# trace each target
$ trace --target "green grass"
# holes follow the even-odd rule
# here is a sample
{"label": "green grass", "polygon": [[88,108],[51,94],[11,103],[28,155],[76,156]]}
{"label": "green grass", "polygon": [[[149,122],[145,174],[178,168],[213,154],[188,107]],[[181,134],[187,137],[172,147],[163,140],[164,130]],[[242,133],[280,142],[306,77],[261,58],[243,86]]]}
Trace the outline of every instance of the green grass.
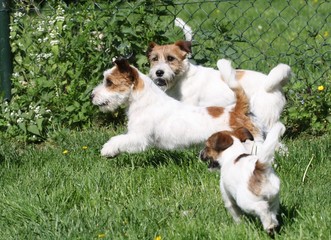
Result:
{"label": "green grass", "polygon": [[[154,239],[156,235],[166,239],[269,239],[262,229],[259,221],[249,217],[237,226],[224,208],[219,189],[219,174],[207,170],[206,164],[198,160],[197,155],[199,148],[195,147],[180,151],[165,151],[153,149],[137,154],[123,154],[113,159],[102,158],[99,153],[100,147],[110,136],[123,131],[123,127],[117,130],[109,129],[93,129],[80,132],[70,131],[61,131],[51,140],[43,144],[23,146],[14,142],[2,142],[0,146],[0,239],[98,239],[100,234],[105,234],[105,239]],[[279,234],[275,239],[330,239],[331,213],[329,155],[331,148],[330,134],[319,138],[304,138],[286,141],[289,151],[289,157],[277,157],[277,171],[282,181],[281,196],[282,210],[280,216],[283,223]]]}

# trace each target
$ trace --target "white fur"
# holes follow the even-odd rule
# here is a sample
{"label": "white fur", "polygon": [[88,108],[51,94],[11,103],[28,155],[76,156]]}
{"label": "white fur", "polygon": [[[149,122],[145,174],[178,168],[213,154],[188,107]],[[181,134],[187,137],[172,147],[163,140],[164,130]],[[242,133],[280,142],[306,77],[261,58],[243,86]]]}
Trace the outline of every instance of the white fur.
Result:
{"label": "white fur", "polygon": [[188,41],[192,41],[193,37],[193,32],[191,27],[180,18],[177,17],[175,20],[175,26],[180,27],[183,31],[185,36],[185,40]]}
{"label": "white fur", "polygon": [[122,152],[139,152],[144,150],[149,146],[153,146],[165,149],[171,149],[188,146],[192,144],[198,144],[203,142],[213,133],[222,130],[230,130],[229,121],[229,112],[234,106],[225,107],[224,113],[217,118],[213,117],[208,113],[207,108],[194,106],[180,102],[168,96],[159,88],[155,85],[151,79],[137,70],[144,83],[144,87],[138,91],[134,90],[133,86],[122,93],[111,91],[106,87],[106,76],[112,73],[115,67],[104,72],[105,79],[103,83],[95,88],[92,93],[92,104],[99,106],[104,111],[112,111],[120,105],[128,105],[128,133],[112,137],[103,147],[100,155],[112,157]]}
{"label": "white fur", "polygon": [[[227,71],[227,66],[230,62],[224,59],[219,60],[217,64],[219,71],[215,69],[192,64],[185,58],[182,62],[183,66],[178,73],[171,69],[165,55],[162,61],[160,57],[158,62],[153,64],[149,72],[149,76],[158,84],[160,77],[156,75],[157,71],[161,70],[165,73],[161,77],[167,84],[161,87],[168,95],[182,102],[198,106],[220,106],[225,107],[235,103],[235,96],[231,89],[239,84],[242,86],[250,101],[250,106],[252,117],[261,130],[267,133],[270,129],[279,119],[286,102],[284,95],[282,91],[282,87],[291,76],[291,68],[287,65],[281,64],[276,67],[267,75],[255,71],[247,70],[238,70],[243,72],[242,78],[239,80],[230,81],[226,84],[227,79],[224,77],[230,75],[221,73]],[[230,73],[235,76],[237,71]],[[150,54],[153,55],[153,49]]]}
{"label": "white fur", "polygon": [[[262,146],[262,150],[258,156],[252,155],[245,156],[234,162],[242,153],[248,153],[243,143],[237,138],[233,136],[232,137],[234,141],[232,146],[229,147],[220,153],[217,160],[221,167],[221,171],[220,188],[225,206],[231,214],[236,222],[239,222],[242,212],[259,216],[265,230],[269,233],[273,233],[274,229],[279,225],[276,216],[279,209],[279,197],[280,181],[272,168],[271,162],[272,163],[275,149],[279,142],[279,138],[283,135],[285,128],[283,124],[278,121],[273,127],[267,136],[266,140]],[[267,166],[260,193],[257,195],[248,188],[250,178],[252,177],[257,161],[266,164]]]}
{"label": "white fur", "polygon": [[[253,71],[243,70],[244,74],[242,79],[238,81],[228,83],[230,87],[237,87],[239,84],[244,89],[246,94],[250,100],[250,110],[256,122],[265,133],[269,132],[273,125],[279,121],[281,114],[286,103],[286,100],[282,88],[291,77],[291,70],[289,66],[285,64],[279,64],[270,71],[268,75]],[[228,64],[223,58],[217,62],[218,69],[220,70]]]}

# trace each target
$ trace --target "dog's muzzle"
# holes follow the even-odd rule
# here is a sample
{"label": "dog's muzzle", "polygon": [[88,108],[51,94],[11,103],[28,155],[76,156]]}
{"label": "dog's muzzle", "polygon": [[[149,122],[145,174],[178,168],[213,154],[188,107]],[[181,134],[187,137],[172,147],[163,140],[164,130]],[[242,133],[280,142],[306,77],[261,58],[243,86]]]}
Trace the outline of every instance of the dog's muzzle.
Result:
{"label": "dog's muzzle", "polygon": [[206,162],[209,161],[208,168],[209,170],[220,169],[220,165],[218,161],[216,161],[210,157],[208,156],[207,155],[204,150],[201,150],[199,156],[201,160]]}
{"label": "dog's muzzle", "polygon": [[166,82],[165,79],[161,78],[156,78],[154,81],[156,85],[160,86],[163,87],[161,86],[166,86]]}

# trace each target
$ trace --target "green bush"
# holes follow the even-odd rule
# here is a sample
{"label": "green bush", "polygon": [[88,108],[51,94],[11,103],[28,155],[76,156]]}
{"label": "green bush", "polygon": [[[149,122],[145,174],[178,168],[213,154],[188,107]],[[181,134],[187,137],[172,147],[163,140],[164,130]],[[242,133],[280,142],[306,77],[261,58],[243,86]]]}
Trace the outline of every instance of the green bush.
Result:
{"label": "green bush", "polygon": [[[168,43],[183,38],[182,31],[174,28],[174,17],[171,11],[175,11],[176,7],[171,1],[166,1],[167,7],[162,7],[163,1],[148,0],[132,1],[118,1],[103,2],[82,1],[78,4],[67,5],[61,1],[40,1],[39,11],[33,12],[31,7],[17,1],[14,9],[19,9],[12,13],[11,34],[11,45],[14,58],[14,66],[12,96],[11,104],[1,103],[0,129],[9,137],[14,136],[25,141],[43,141],[57,128],[85,128],[105,120],[123,121],[123,112],[107,115],[99,113],[98,109],[90,103],[89,96],[92,90],[102,79],[102,72],[112,66],[112,58],[116,56],[128,56],[133,54],[131,62],[144,72],[149,69],[145,52],[149,42]],[[330,37],[327,31],[308,29],[301,34],[307,35],[307,44],[291,49],[283,60],[297,73],[284,91],[289,101],[282,117],[291,135],[304,131],[313,134],[321,134],[331,129],[330,109],[331,105],[330,85],[331,77],[329,66],[330,60]],[[248,43],[246,39],[233,32],[234,27],[224,20],[217,22],[210,18],[202,29],[192,26],[195,31],[193,50],[193,57],[197,63],[215,67],[217,60],[222,57],[233,59],[237,65],[247,60],[239,46]],[[253,70],[261,70],[259,66],[253,67],[254,63],[265,62],[264,55],[260,55],[257,59],[251,60]],[[281,51],[276,49],[268,55],[275,56]]]}
{"label": "green bush", "polygon": [[165,22],[157,20],[166,14],[153,8],[155,1],[141,0],[134,3],[119,1],[115,1],[105,4],[96,4],[86,3],[68,7],[65,3],[58,1],[48,1],[46,5],[42,6],[41,13],[36,14],[19,11],[13,13],[11,28],[11,45],[14,58],[14,71],[12,79],[12,92],[13,98],[10,104],[3,103],[2,108],[5,113],[0,119],[0,128],[10,136],[18,136],[27,141],[38,141],[46,139],[51,131],[59,127],[80,128],[90,126],[93,119],[100,119],[98,111],[90,102],[89,97],[92,90],[102,79],[102,72],[112,66],[112,57],[134,54],[134,63],[141,68],[146,68],[147,60],[144,54],[149,41],[163,41],[167,40],[164,34],[166,27]]}

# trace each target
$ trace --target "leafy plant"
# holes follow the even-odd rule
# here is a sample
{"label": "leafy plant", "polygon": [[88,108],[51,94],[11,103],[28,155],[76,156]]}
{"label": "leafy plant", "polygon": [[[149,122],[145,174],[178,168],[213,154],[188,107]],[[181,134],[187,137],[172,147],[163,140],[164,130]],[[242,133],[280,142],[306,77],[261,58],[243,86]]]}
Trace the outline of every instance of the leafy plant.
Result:
{"label": "leafy plant", "polygon": [[[40,141],[48,137],[49,132],[59,127],[80,128],[90,126],[93,119],[101,119],[96,109],[90,102],[89,97],[92,90],[102,79],[102,72],[112,66],[112,58],[116,56],[134,54],[136,58],[131,61],[142,69],[146,68],[147,58],[143,55],[149,41],[156,40],[162,41],[167,38],[164,35],[165,21],[158,21],[159,17],[166,13],[152,6],[159,2],[144,0],[133,2],[118,1],[91,4],[91,2],[67,6],[63,1],[48,1],[47,4],[43,4],[39,14],[28,13],[21,10],[13,13],[11,27],[11,45],[14,58],[14,72],[12,80],[13,84],[12,92],[13,98],[10,104],[2,104],[9,114],[0,117],[0,127],[5,130],[7,135],[12,136],[18,135],[28,141]],[[36,116],[29,106],[37,106],[40,111]]]}

